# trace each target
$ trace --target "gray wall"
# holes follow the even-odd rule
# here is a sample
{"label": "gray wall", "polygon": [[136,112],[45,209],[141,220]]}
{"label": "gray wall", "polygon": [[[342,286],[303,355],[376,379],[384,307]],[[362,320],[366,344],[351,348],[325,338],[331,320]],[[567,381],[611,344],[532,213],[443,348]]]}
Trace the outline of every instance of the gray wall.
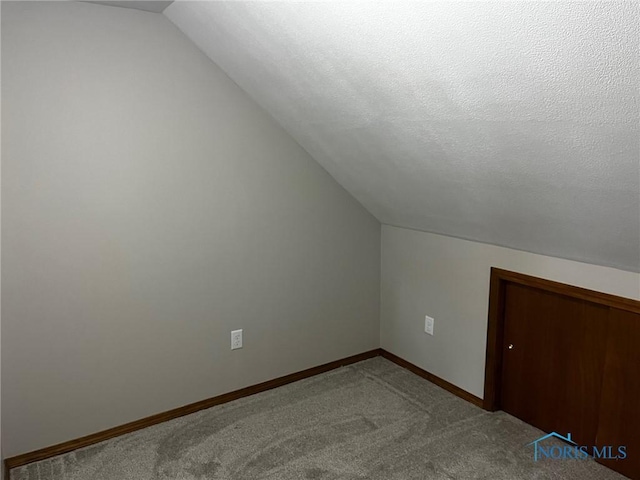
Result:
{"label": "gray wall", "polygon": [[[640,274],[545,256],[465,240],[384,225],[382,229],[381,347],[482,398],[483,393],[490,269],[493,266],[630,298],[640,299]],[[434,337],[424,333],[425,314],[435,318]]]}
{"label": "gray wall", "polygon": [[[380,224],[326,173],[312,158],[162,15],[74,2],[2,2],[2,209],[2,369],[3,447],[5,456],[16,455],[379,346]],[[230,352],[230,329],[244,328],[244,349]]]}
{"label": "gray wall", "polygon": [[[1,404],[2,392],[2,378],[1,371],[2,373],[1,360],[2,356],[1,351],[1,332],[2,328],[1,309],[1,301],[0,304],[0,478],[4,478],[4,462],[1,460],[5,457],[3,456],[2,439],[2,408]],[[2,143],[1,127],[0,130],[0,146]],[[0,173],[2,169],[1,166],[1,160],[2,156],[0,151]],[[1,173],[0,175],[0,197],[1,195]],[[0,297],[1,295],[1,274],[0,276]],[[0,7],[0,26],[1,24],[1,13],[2,9]],[[0,112],[1,110],[1,94],[0,96]],[[1,234],[0,236],[0,252],[1,250]],[[1,75],[0,75],[0,86],[2,82]],[[1,270],[1,257],[0,259],[0,272]],[[1,34],[0,36],[0,47],[1,45]],[[0,222],[0,231],[1,229],[1,220]],[[0,214],[0,220],[1,218],[1,212]],[[1,91],[1,85],[0,88]]]}
{"label": "gray wall", "polygon": [[[2,440],[2,361],[1,363],[2,356],[1,348],[2,342],[1,338],[2,324],[2,313],[1,300],[0,302],[0,478],[4,478],[5,472],[3,458],[4,458]],[[1,189],[2,181],[1,183],[2,160],[2,149],[0,148],[0,200],[1,198]],[[1,61],[0,64],[0,113],[1,111],[1,105],[2,101],[1,88],[2,81],[1,68]],[[1,251],[1,224],[2,226],[1,217],[1,207],[0,210],[0,253]],[[0,127],[0,146],[2,145],[2,130]],[[1,27],[2,12],[2,8],[0,8],[0,25]],[[1,295],[1,274],[0,276],[0,299]],[[2,42],[0,33],[0,51]],[[1,270],[1,254],[0,256],[0,272]],[[1,200],[0,202],[0,208],[1,206]]]}

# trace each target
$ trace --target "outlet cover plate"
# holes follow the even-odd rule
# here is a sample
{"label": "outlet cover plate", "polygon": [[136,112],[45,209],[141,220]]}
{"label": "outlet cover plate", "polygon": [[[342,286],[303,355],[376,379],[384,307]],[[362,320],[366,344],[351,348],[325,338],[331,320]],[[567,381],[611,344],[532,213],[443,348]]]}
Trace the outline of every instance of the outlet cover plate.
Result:
{"label": "outlet cover plate", "polygon": [[231,331],[231,349],[233,350],[242,348],[243,344],[243,330],[241,329],[237,330]]}
{"label": "outlet cover plate", "polygon": [[429,334],[430,335],[434,335],[434,318],[427,316],[425,316],[425,333]]}

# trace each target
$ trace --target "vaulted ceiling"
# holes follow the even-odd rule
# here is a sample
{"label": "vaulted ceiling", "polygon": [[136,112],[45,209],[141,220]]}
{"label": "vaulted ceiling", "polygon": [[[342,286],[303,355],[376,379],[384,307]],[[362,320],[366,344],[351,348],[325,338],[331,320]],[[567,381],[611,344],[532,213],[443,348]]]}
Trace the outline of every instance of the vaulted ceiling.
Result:
{"label": "vaulted ceiling", "polygon": [[639,76],[639,11],[638,2],[308,2],[202,2],[176,1],[163,12],[242,88],[261,104],[327,171],[383,223],[480,241],[640,272],[640,179]]}

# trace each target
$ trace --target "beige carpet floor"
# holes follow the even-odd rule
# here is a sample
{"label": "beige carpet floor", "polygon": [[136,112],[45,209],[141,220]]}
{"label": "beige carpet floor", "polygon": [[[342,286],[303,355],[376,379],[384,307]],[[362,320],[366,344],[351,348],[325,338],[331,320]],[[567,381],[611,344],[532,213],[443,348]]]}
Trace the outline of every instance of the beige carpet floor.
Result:
{"label": "beige carpet floor", "polygon": [[15,469],[11,473],[11,480],[219,480],[368,479],[378,480],[483,479],[491,480],[540,479],[611,480],[625,478],[591,460],[533,460],[533,448],[525,445],[541,436],[542,432],[502,412],[488,413],[462,400],[381,357],[378,357],[273,390],[222,405],[48,460]]}

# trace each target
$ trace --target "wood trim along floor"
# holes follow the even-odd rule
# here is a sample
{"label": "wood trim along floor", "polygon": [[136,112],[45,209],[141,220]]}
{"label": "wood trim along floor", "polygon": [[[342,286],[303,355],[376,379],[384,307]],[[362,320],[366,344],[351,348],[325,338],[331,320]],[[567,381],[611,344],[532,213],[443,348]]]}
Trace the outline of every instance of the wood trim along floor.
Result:
{"label": "wood trim along floor", "polygon": [[48,447],[5,459],[5,475],[8,480],[8,470],[21,466],[46,459],[92,445],[103,441],[193,413],[218,405],[275,388],[310,377],[347,365],[381,355],[379,348],[338,360],[254,385],[174,409],[79,438]]}
{"label": "wood trim along floor", "polygon": [[380,349],[381,356],[393,362],[402,367],[423,378],[457,396],[481,408],[483,407],[483,400],[453,384],[391,353],[383,349]]}
{"label": "wood trim along floor", "polygon": [[344,366],[378,356],[381,356],[433,383],[455,395],[477,406],[482,407],[483,400],[460,388],[383,349],[375,349],[321,365],[224,394],[174,409],[96,433],[48,447],[5,459],[5,480],[10,480],[10,473],[11,469],[66,453],[145,428],[241,398],[282,386]]}

